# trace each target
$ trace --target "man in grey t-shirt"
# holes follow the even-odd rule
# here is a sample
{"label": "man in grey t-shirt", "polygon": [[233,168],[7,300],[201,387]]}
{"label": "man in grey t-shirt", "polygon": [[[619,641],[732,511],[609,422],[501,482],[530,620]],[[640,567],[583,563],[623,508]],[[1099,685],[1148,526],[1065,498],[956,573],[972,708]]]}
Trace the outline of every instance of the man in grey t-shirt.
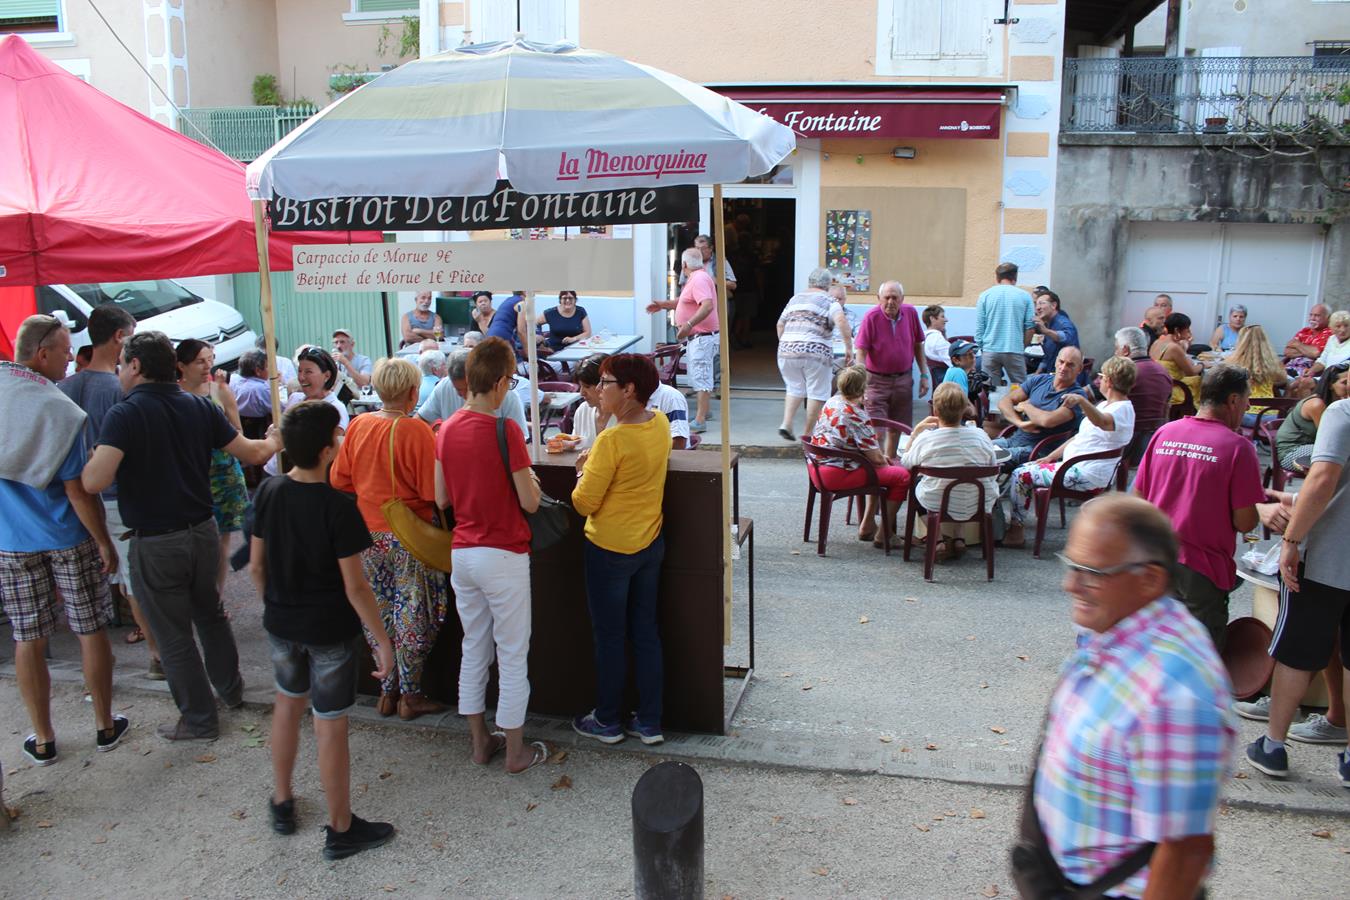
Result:
{"label": "man in grey t-shirt", "polygon": [[[467,390],[467,361],[470,351],[461,349],[451,353],[447,359],[447,376],[440,381],[432,391],[428,399],[417,409],[416,414],[427,422],[433,424],[438,420],[446,421],[463,406]],[[527,436],[529,431],[522,401],[515,391],[508,391],[496,413],[499,418],[514,419]]]}
{"label": "man in grey t-shirt", "polygon": [[[1350,532],[1350,400],[1340,400],[1328,406],[1322,416],[1313,450],[1311,466],[1284,533],[1280,564],[1281,579],[1280,614],[1270,653],[1277,660],[1272,682],[1267,733],[1247,747],[1247,760],[1263,773],[1280,778],[1288,776],[1288,756],[1284,745],[1294,713],[1314,674],[1326,666],[1338,634],[1342,662],[1350,673],[1350,554],[1345,554],[1346,534]],[[1340,731],[1323,742],[1346,743],[1344,692],[1332,691],[1331,703],[1341,708],[1327,710],[1328,725]],[[1338,754],[1339,777],[1343,785],[1350,787],[1350,750]],[[1342,673],[1342,688],[1350,688],[1350,675]]]}

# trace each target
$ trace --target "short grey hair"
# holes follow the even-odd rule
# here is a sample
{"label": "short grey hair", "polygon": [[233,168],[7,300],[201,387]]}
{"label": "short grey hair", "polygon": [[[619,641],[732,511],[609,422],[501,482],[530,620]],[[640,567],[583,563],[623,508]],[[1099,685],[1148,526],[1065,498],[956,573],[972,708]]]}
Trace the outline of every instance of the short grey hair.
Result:
{"label": "short grey hair", "polygon": [[1148,342],[1147,337],[1141,328],[1132,326],[1118,329],[1114,335],[1115,348],[1128,347],[1132,355],[1139,355],[1146,354],[1148,350]]}
{"label": "short grey hair", "polygon": [[681,264],[692,269],[698,269],[703,267],[704,263],[701,252],[696,248],[692,247],[685,250],[681,255]]}
{"label": "short grey hair", "polygon": [[37,314],[25,318],[18,330],[15,341],[14,350],[15,361],[25,364],[33,360],[41,349],[50,346],[53,339],[57,334],[66,329],[59,319],[51,315]]}
{"label": "short grey hair", "polygon": [[903,298],[905,295],[905,291],[902,283],[896,280],[887,280],[878,287],[878,297],[881,293],[889,285],[895,285],[895,286]]}
{"label": "short grey hair", "polygon": [[418,357],[418,365],[422,373],[428,375],[435,375],[437,370],[441,368],[446,362],[446,356],[441,350],[427,350],[421,352]]}
{"label": "short grey hair", "polygon": [[467,376],[467,362],[470,354],[469,350],[460,348],[452,352],[446,361],[448,377],[452,380],[464,380]]}
{"label": "short grey hair", "polygon": [[267,373],[266,355],[264,351],[256,349],[250,349],[245,351],[240,355],[238,364],[239,374],[243,377],[265,377]]}
{"label": "short grey hair", "polygon": [[1229,314],[1236,313],[1248,314],[1248,310],[1246,306],[1241,304],[1235,304],[1228,309]]}
{"label": "short grey hair", "polygon": [[1338,310],[1330,314],[1328,321],[1329,326],[1334,327],[1350,321],[1350,311],[1342,310]]}
{"label": "short grey hair", "polygon": [[470,349],[483,340],[483,334],[478,331],[471,331],[465,333],[461,338],[461,347],[466,350]]}
{"label": "short grey hair", "polygon": [[832,285],[833,277],[828,269],[817,267],[812,270],[808,275],[807,280],[807,285],[812,288],[823,289],[827,289]]}

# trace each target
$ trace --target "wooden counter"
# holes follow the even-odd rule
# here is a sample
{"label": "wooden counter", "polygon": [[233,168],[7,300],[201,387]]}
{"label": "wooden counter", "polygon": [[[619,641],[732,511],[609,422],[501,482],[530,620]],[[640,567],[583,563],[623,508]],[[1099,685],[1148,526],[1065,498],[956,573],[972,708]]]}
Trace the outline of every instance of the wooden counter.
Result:
{"label": "wooden counter", "polygon": [[[666,548],[659,596],[659,624],[663,647],[665,683],[663,726],[672,730],[723,733],[724,671],[720,453],[673,450],[668,471],[663,511]],[[589,711],[594,706],[595,672],[590,620],[585,591],[583,555],[583,518],[576,516],[570,534],[556,546],[531,558],[532,636],[529,663],[530,712],[569,717]],[[424,690],[430,697],[456,707],[462,631],[452,600],[450,613],[425,669]],[[545,493],[568,501],[576,482],[574,453],[549,455],[535,466]],[[362,668],[362,691],[379,693],[366,665]],[[631,661],[625,711],[636,707]],[[496,703],[495,665],[486,701],[490,710]]]}

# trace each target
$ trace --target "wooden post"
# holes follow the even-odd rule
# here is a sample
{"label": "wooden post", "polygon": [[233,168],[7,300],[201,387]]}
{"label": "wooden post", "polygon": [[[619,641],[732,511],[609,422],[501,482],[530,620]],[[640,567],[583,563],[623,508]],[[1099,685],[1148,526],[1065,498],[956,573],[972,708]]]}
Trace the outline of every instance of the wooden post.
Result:
{"label": "wooden post", "polygon": [[268,237],[265,219],[265,200],[255,198],[252,202],[256,242],[259,264],[261,311],[263,322],[264,342],[271,395],[273,421],[279,428],[282,411],[282,401],[276,359],[276,345],[273,300],[270,279],[270,265],[268,247]]}
{"label": "wooden post", "polygon": [[714,239],[716,258],[717,307],[719,326],[719,348],[721,387],[719,397],[719,408],[721,443],[720,448],[722,468],[722,522],[724,613],[724,645],[730,645],[732,628],[732,595],[733,591],[731,517],[732,508],[731,497],[730,393],[729,334],[731,323],[728,318],[722,187],[720,183],[713,186]]}
{"label": "wooden post", "polygon": [[535,336],[536,331],[535,290],[525,291],[525,304],[527,325],[520,338],[526,347],[530,386],[530,433],[532,462],[541,461],[541,450],[540,411],[538,381],[538,351]]}

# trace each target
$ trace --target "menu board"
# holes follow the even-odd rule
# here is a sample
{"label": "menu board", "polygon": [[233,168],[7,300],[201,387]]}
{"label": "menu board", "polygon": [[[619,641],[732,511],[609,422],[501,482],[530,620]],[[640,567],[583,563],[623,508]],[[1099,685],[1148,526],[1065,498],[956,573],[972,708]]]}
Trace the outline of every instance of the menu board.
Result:
{"label": "menu board", "polygon": [[837,283],[842,284],[849,292],[870,292],[870,249],[872,214],[871,210],[855,210],[831,209],[826,213],[825,252],[826,265]]}

